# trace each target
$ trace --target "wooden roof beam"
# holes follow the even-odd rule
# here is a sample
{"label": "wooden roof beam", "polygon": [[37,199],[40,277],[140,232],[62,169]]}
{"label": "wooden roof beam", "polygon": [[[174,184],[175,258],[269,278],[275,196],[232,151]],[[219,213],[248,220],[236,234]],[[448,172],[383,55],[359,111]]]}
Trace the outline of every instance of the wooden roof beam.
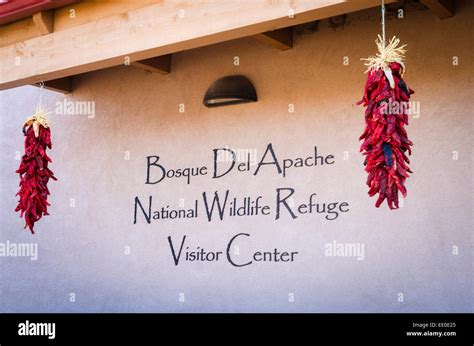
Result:
{"label": "wooden roof beam", "polygon": [[[171,54],[162,56],[139,61],[131,62],[130,65],[140,68],[146,71],[154,72],[165,75],[171,73]],[[73,92],[73,76],[69,76],[61,78],[47,81],[43,82],[44,89],[45,89],[66,94]],[[40,83],[34,83],[33,86],[40,87]]]}
{"label": "wooden roof beam", "polygon": [[450,17],[454,16],[454,0],[421,0],[421,4],[422,2],[430,11],[436,15],[441,19],[449,18]]}
{"label": "wooden roof beam", "polygon": [[46,11],[42,11],[34,14],[32,18],[34,24],[40,35],[45,35],[53,32],[54,24],[54,10],[48,10]]}
{"label": "wooden roof beam", "polygon": [[[73,78],[74,77],[70,76],[69,77],[65,77],[53,80],[45,81],[43,82],[44,86],[44,90],[45,89],[62,93],[67,94],[72,92],[73,88],[72,89],[73,83]],[[40,87],[40,83],[35,83],[34,86]]]}
{"label": "wooden roof beam", "polygon": [[171,54],[167,54],[169,55],[160,56],[139,61],[131,62],[130,65],[140,68],[146,71],[158,73],[164,75],[171,73]]}
{"label": "wooden roof beam", "polygon": [[293,27],[284,28],[255,35],[252,37],[261,42],[273,46],[281,50],[287,50],[293,48]]}
{"label": "wooden roof beam", "polygon": [[[67,6],[54,10],[50,10],[53,15],[54,31],[62,31],[80,25],[99,20],[106,17],[122,14],[137,8],[144,7],[158,3],[162,0],[131,0],[125,1],[121,0],[93,1],[68,1],[62,0],[61,2],[72,3]],[[6,24],[0,26],[0,47],[19,42],[43,35],[38,30],[32,16]],[[47,9],[42,12],[49,12]]]}
{"label": "wooden roof beam", "polygon": [[54,28],[54,10],[47,10],[36,13],[32,16],[12,23],[0,26],[0,47],[22,42],[23,41],[36,37],[52,33]]}

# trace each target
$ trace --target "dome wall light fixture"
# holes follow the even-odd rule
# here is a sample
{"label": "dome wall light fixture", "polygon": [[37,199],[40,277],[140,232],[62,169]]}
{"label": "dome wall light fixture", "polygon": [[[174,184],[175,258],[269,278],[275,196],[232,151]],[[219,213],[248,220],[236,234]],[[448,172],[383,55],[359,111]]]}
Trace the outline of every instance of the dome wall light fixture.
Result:
{"label": "dome wall light fixture", "polygon": [[257,96],[256,91],[252,83],[245,77],[241,75],[232,75],[223,77],[215,81],[208,89],[205,94],[203,102],[206,107],[216,107],[257,101]]}

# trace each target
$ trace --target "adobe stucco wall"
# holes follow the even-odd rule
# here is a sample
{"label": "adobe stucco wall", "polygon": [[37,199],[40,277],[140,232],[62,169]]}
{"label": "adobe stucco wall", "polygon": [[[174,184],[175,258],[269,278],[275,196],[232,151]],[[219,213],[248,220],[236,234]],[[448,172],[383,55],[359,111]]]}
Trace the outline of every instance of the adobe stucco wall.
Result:
{"label": "adobe stucco wall", "polygon": [[[95,117],[53,114],[53,170],[60,181],[51,183],[50,214],[37,224],[35,236],[24,230],[16,209],[18,152],[22,150],[21,122],[34,111],[40,89],[25,87],[1,92],[1,175],[0,242],[38,243],[38,260],[21,257],[0,257],[0,312],[103,312],[110,311],[165,312],[252,311],[357,312],[472,312],[472,205],[472,92],[473,52],[472,48],[474,3],[459,0],[457,15],[441,21],[428,12],[409,9],[405,18],[388,21],[388,36],[396,34],[408,45],[406,82],[416,91],[411,100],[420,102],[420,118],[410,118],[409,135],[415,144],[411,167],[414,173],[407,181],[408,197],[400,210],[374,209],[375,200],[368,197],[358,138],[364,127],[363,108],[354,104],[361,98],[366,77],[361,59],[375,52],[374,40],[379,30],[378,10],[371,10],[349,15],[349,24],[334,31],[325,20],[316,34],[297,36],[293,49],[282,52],[248,38],[175,54],[171,75],[162,76],[123,66],[76,77],[74,92],[67,101],[95,101]],[[256,150],[259,159],[271,141],[279,159],[310,156],[315,145],[321,154],[335,156],[333,165],[291,169],[285,178],[266,165],[257,176],[234,171],[222,178],[194,177],[188,186],[183,179],[167,179],[155,185],[146,185],[146,156],[157,155],[167,168],[207,166],[212,170],[212,149],[223,147]],[[272,216],[250,216],[207,222],[201,193],[227,190],[238,197],[263,195],[263,200],[273,208]],[[227,74],[244,74],[252,80],[259,96],[258,103],[211,109],[202,106],[203,94],[213,81]],[[294,187],[294,204],[306,203],[314,191],[318,202],[347,201],[350,211],[329,222],[322,214],[303,215],[293,221],[285,211],[279,221],[274,218],[275,188]],[[255,251],[275,249],[299,252],[293,263],[257,263],[241,268],[231,266],[224,256],[229,238],[242,231],[251,237],[239,240],[241,259]],[[182,198],[187,208],[199,199],[199,214],[197,219],[146,222],[141,215],[133,225],[135,195],[145,202],[151,194],[157,207],[178,208]],[[167,239],[169,235],[178,244],[184,234],[189,246],[224,252],[223,260],[216,262],[182,262],[175,267]],[[325,244],[335,241],[364,243],[365,259],[325,256]],[[48,92],[42,97],[52,111],[65,96]],[[349,57],[349,66],[343,66],[343,56]],[[294,113],[288,113],[288,104],[294,104]],[[239,56],[240,66],[234,66],[234,57]],[[457,66],[452,65],[454,55],[460,60]]]}

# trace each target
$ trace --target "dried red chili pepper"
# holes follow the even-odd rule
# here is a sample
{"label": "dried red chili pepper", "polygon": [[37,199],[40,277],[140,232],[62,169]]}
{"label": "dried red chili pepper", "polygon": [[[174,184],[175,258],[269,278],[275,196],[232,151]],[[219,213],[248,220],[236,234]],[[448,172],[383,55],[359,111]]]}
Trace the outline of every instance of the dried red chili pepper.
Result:
{"label": "dried red chili pepper", "polygon": [[366,157],[364,164],[368,173],[367,184],[369,188],[369,196],[379,195],[376,204],[377,208],[386,200],[391,210],[399,207],[398,192],[406,197],[405,181],[411,171],[408,166],[409,160],[406,153],[411,154],[411,143],[403,126],[408,125],[408,101],[413,91],[407,87],[402,78],[404,67],[403,62],[405,50],[404,46],[398,47],[399,40],[394,36],[386,46],[385,41],[380,35],[376,41],[379,53],[366,59],[369,73],[366,84],[363,98],[358,104],[363,103],[366,108],[365,114],[366,126],[364,131],[360,138],[363,142],[360,149]]}
{"label": "dried red chili pepper", "polygon": [[[389,69],[373,69],[369,70],[363,98],[358,104],[363,104],[366,108],[365,117],[366,127],[359,139],[363,141],[360,150],[366,157],[364,163],[368,178],[366,183],[369,187],[369,197],[379,193],[375,206],[379,207],[386,198],[390,210],[399,208],[398,192],[406,197],[405,181],[412,172],[408,166],[410,162],[405,152],[411,153],[412,142],[408,138],[404,126],[408,124],[408,106],[407,102],[414,91],[408,88],[402,77],[403,67],[401,63],[393,62],[387,65]],[[392,86],[389,78],[394,78]]]}
{"label": "dried red chili pepper", "polygon": [[33,235],[35,222],[39,221],[43,215],[49,215],[46,208],[50,205],[47,200],[48,195],[50,194],[47,185],[50,178],[56,180],[53,173],[48,167],[48,163],[52,162],[46,153],[47,148],[52,149],[50,128],[46,125],[45,120],[33,117],[27,120],[23,128],[25,136],[25,153],[22,157],[20,165],[16,172],[20,177],[20,189],[16,195],[20,197],[18,205],[15,210],[20,212],[20,217],[25,217],[25,228],[28,227]]}

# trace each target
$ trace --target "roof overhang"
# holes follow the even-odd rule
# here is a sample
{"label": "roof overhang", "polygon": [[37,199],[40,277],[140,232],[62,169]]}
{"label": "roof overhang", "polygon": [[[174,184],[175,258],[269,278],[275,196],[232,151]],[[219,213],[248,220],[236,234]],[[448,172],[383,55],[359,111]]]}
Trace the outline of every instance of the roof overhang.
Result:
{"label": "roof overhang", "polygon": [[[53,11],[54,30],[43,35],[0,47],[0,90],[45,81],[58,79],[100,69],[123,64],[128,61],[136,62],[189,49],[279,29],[381,5],[379,0],[282,0],[278,1],[258,0],[247,1],[225,0],[205,0],[187,1],[167,0],[157,1],[145,0],[143,7],[130,9],[122,13],[103,17],[79,25],[71,26],[72,19],[67,18],[69,11]],[[92,2],[79,2],[76,6],[82,6],[80,15],[88,17],[85,11],[98,12],[97,3]],[[116,6],[124,6],[119,0]],[[387,4],[396,0],[386,0]]]}

